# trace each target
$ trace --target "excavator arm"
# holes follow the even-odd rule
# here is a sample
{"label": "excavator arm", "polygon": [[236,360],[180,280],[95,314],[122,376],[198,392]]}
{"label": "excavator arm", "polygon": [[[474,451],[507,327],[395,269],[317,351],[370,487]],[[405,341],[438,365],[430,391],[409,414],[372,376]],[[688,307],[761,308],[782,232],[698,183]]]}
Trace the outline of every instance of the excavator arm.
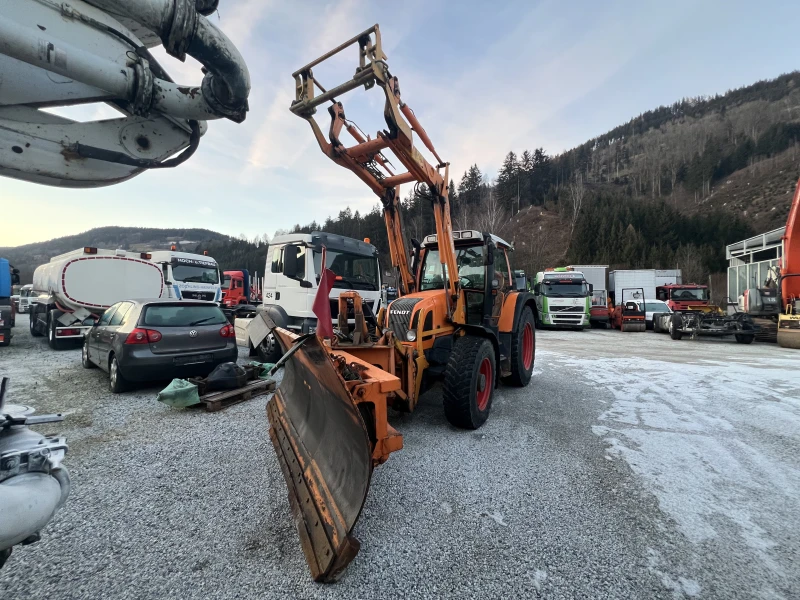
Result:
{"label": "excavator arm", "polygon": [[[400,185],[407,183],[424,184],[432,202],[440,251],[440,260],[448,274],[447,314],[452,319],[458,296],[458,278],[453,276],[457,271],[448,196],[449,164],[441,159],[424,129],[409,106],[402,100],[398,78],[390,73],[382,47],[379,26],[375,25],[293,73],[296,95],[290,111],[308,121],[322,152],[337,164],[353,171],[382,201],[392,263],[399,271],[401,296],[416,291],[415,277],[410,268],[400,208]],[[375,139],[363,135],[346,117],[343,105],[337,98],[361,85],[369,89],[377,84],[385,94],[384,118],[388,129],[377,132]],[[358,45],[359,64],[352,79],[327,90],[314,77],[313,68],[348,48]],[[327,139],[314,118],[317,107],[330,102],[329,111],[331,122]],[[417,135],[438,162],[435,167],[429,163],[414,145],[413,132]],[[391,151],[406,171],[395,175],[383,151]],[[357,142],[348,148],[339,138],[344,128]]]}

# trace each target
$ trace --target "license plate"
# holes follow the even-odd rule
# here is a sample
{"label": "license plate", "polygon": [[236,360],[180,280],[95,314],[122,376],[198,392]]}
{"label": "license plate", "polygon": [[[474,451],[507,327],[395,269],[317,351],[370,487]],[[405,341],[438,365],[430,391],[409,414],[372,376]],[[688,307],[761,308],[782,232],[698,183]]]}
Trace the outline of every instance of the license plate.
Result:
{"label": "license plate", "polygon": [[174,365],[182,365],[197,364],[206,362],[210,362],[214,357],[210,354],[200,354],[202,355],[197,355],[177,357],[173,359]]}

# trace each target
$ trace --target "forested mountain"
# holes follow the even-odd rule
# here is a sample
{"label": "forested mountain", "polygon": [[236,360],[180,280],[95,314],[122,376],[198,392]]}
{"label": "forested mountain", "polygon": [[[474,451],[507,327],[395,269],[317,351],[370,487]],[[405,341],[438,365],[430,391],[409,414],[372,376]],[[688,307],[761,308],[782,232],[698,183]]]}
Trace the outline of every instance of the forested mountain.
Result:
{"label": "forested mountain", "polygon": [[209,253],[217,259],[223,269],[243,268],[241,260],[249,260],[258,271],[263,270],[266,255],[265,248],[258,250],[258,242],[249,242],[205,229],[172,228],[168,229],[109,226],[91,229],[83,233],[15,247],[0,248],[0,256],[7,258],[20,272],[22,283],[31,283],[33,272],[38,265],[48,262],[52,257],[69,251],[88,246],[109,249],[122,249],[136,251],[164,250],[175,244],[181,251],[194,252],[213,248],[218,254]]}
{"label": "forested mountain", "polygon": [[[687,278],[706,281],[708,275],[725,269],[724,246],[744,237],[784,225],[800,168],[800,73],[795,72],[712,97],[687,98],[646,112],[604,134],[559,155],[550,155],[542,148],[507,154],[497,174],[482,173],[476,164],[470,167],[457,182],[450,182],[451,212],[455,227],[489,230],[517,243],[516,263],[530,272],[568,262],[608,264],[615,268],[678,267],[685,269]],[[388,246],[380,211],[378,206],[366,215],[346,210],[320,224],[297,225],[296,230],[319,228],[354,237],[369,236],[385,254]],[[433,230],[430,203],[422,195],[411,192],[402,203],[405,223],[410,235],[419,239]]]}

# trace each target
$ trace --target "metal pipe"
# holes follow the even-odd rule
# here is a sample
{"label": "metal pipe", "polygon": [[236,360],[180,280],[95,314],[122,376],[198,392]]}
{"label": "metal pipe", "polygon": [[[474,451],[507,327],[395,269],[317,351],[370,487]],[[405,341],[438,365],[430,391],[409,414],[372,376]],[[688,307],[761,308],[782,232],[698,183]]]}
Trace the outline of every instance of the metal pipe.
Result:
{"label": "metal pipe", "polygon": [[359,73],[352,79],[323,93],[319,96],[293,104],[290,109],[294,113],[300,115],[307,112],[311,109],[333,99],[337,96],[348,92],[360,86],[365,82],[375,76],[371,69],[365,69]]}
{"label": "metal pipe", "polygon": [[337,54],[351,45],[357,42],[363,37],[372,34],[379,26],[374,25],[361,33],[355,36],[349,40],[341,44],[337,47],[299,69],[291,75],[294,77],[308,70],[327,59]]}
{"label": "metal pipe", "polygon": [[120,98],[128,99],[135,93],[135,77],[133,69],[122,67],[116,62],[79,49],[45,32],[24,27],[0,15],[0,53],[32,65],[73,79],[111,93]]}

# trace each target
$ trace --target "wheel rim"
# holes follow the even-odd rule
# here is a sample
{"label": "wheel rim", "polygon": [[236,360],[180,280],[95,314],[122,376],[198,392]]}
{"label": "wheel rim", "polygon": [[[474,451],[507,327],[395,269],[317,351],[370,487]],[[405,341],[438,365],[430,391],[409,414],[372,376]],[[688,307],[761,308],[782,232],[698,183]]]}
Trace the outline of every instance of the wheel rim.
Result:
{"label": "wheel rim", "polygon": [[534,338],[532,328],[530,323],[526,323],[523,332],[523,346],[522,350],[523,366],[526,371],[532,367],[534,355]]}
{"label": "wheel rim", "polygon": [[113,359],[111,364],[110,373],[110,377],[111,383],[112,385],[116,385],[117,375],[117,363],[115,359]]}
{"label": "wheel rim", "polygon": [[476,395],[477,407],[479,411],[485,410],[488,404],[491,392],[493,377],[493,367],[489,358],[484,358],[481,363],[479,368]]}
{"label": "wheel rim", "polygon": [[55,332],[54,327],[51,326],[49,329],[49,336],[50,340],[54,340],[55,336]]}
{"label": "wheel rim", "polygon": [[88,350],[85,344],[82,349],[82,357],[84,364],[88,363]]}

